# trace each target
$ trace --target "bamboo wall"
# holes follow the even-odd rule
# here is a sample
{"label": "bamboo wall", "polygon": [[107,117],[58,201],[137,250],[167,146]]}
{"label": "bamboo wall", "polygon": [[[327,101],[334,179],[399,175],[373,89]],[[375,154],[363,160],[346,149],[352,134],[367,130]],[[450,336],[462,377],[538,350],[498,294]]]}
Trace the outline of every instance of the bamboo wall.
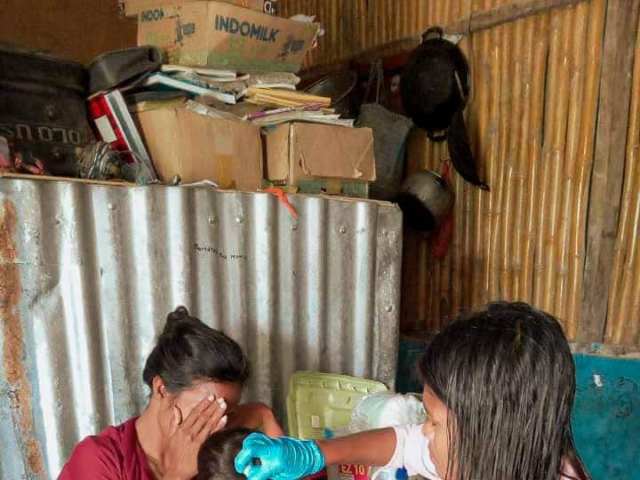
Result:
{"label": "bamboo wall", "polygon": [[307,60],[306,66],[322,64],[343,60],[370,48],[396,41],[421,32],[434,23],[449,23],[469,16],[471,6],[468,0],[461,1],[397,0],[279,0],[280,15],[287,17],[300,13],[316,15],[326,32],[319,45],[311,54]]}
{"label": "bamboo wall", "polygon": [[[472,99],[467,110],[468,125],[481,171],[493,190],[487,194],[453,177],[453,187],[456,193],[455,233],[448,257],[435,260],[428,241],[406,234],[404,257],[402,328],[406,332],[438,329],[453,316],[497,299],[526,301],[555,314],[562,321],[570,340],[628,345],[640,343],[640,87],[640,32],[638,28],[639,0],[593,0],[559,2],[571,5],[550,10],[538,7],[551,3],[533,0],[403,0],[280,0],[283,16],[298,13],[316,14],[328,31],[306,66],[315,66],[347,59],[364,51],[374,55],[387,51],[390,42],[411,38],[436,23],[458,31],[462,24],[469,33],[461,43],[473,70]],[[409,169],[438,169],[447,156],[446,145],[429,142],[423,132],[415,131],[409,142]],[[518,11],[535,14],[489,28],[499,16]]]}

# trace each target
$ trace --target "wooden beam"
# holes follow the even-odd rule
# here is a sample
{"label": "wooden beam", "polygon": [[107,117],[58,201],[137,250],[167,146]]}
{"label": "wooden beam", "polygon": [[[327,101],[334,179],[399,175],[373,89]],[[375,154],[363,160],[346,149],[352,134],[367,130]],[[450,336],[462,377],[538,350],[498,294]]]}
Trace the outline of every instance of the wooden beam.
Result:
{"label": "wooden beam", "polygon": [[589,194],[589,205],[587,221],[585,268],[584,267],[580,320],[577,342],[602,342],[604,338],[615,245],[620,209],[625,160],[633,64],[640,0],[609,0],[607,7],[599,106],[592,177]]}
{"label": "wooden beam", "polygon": [[469,31],[473,32],[495,27],[504,23],[512,22],[516,20],[547,11],[552,9],[568,7],[584,1],[582,0],[515,0],[510,3],[491,8],[471,15]]}
{"label": "wooden beam", "polygon": [[[483,11],[477,12],[448,24],[442,26],[444,33],[454,35],[467,35],[471,33],[487,29],[556,8],[565,8],[588,0],[514,0],[512,3],[491,8]],[[379,58],[388,58],[414,49],[422,42],[421,33],[387,43],[370,47],[354,54],[348,58],[361,62],[372,57]],[[321,65],[313,65],[309,70],[315,69]]]}

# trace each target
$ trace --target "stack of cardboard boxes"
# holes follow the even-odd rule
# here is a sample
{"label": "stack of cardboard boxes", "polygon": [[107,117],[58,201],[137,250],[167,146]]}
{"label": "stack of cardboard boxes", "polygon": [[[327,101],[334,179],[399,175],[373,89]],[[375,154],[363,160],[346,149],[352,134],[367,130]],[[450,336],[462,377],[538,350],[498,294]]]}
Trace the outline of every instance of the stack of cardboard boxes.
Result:
{"label": "stack of cardboard boxes", "polygon": [[[295,122],[262,129],[250,122],[202,115],[180,105],[135,112],[134,117],[147,146],[158,176],[162,182],[169,182],[178,174],[184,183],[211,180],[226,189],[255,190],[267,185],[279,187],[288,192],[339,194],[367,198],[369,182],[375,180],[372,130],[330,125]],[[316,41],[320,28],[318,24],[281,18],[272,15],[276,2],[265,0],[188,1],[170,0],[124,0],[126,15],[138,15],[138,45],[155,45],[162,49],[171,64],[248,72],[257,71],[298,72],[305,55]]]}

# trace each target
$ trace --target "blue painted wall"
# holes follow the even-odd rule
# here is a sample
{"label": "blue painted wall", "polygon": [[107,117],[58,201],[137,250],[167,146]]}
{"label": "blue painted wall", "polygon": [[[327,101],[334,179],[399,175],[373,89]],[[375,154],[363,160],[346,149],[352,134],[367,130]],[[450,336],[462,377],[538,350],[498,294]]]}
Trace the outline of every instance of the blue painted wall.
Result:
{"label": "blue painted wall", "polygon": [[[572,421],[576,446],[593,480],[640,480],[640,360],[613,358],[591,355],[578,354],[574,356],[577,370],[577,391]],[[401,341],[399,351],[398,374],[396,383],[398,391],[403,393],[421,391],[421,386],[414,373],[417,360],[425,347],[425,343],[406,341]]]}
{"label": "blue painted wall", "polygon": [[594,480],[640,480],[640,360],[629,360],[586,355],[576,355],[577,381],[577,392],[572,421],[577,449]]}

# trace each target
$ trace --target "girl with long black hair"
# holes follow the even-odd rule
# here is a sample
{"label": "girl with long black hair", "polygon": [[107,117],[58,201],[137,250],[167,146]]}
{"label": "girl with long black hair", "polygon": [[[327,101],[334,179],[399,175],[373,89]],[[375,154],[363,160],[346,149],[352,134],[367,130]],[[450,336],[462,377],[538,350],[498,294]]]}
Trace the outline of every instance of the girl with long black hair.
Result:
{"label": "girl with long black hair", "polygon": [[[570,417],[575,395],[575,367],[568,343],[558,321],[550,315],[520,303],[495,303],[480,311],[458,320],[442,330],[433,340],[419,364],[419,371],[424,385],[423,400],[428,416],[427,423],[379,430],[322,442],[302,441],[289,438],[269,439],[260,434],[253,434],[245,440],[243,449],[236,459],[236,470],[247,474],[248,480],[291,480],[317,473],[327,464],[352,463],[407,469],[409,475],[418,474],[428,479],[463,480],[589,480],[573,445]],[[260,460],[260,465],[253,464],[256,458]]]}

